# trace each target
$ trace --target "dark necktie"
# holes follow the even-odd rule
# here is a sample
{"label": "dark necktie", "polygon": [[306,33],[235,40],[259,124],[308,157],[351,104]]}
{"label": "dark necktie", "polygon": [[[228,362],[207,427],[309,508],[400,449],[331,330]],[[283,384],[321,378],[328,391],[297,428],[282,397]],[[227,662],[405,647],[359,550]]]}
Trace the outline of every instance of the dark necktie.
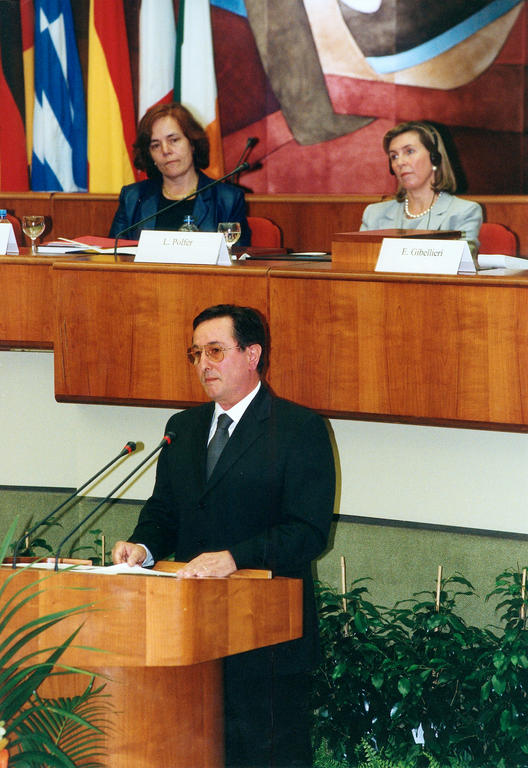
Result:
{"label": "dark necktie", "polygon": [[216,430],[208,446],[207,453],[207,468],[206,473],[208,481],[218,460],[229,438],[229,434],[228,430],[233,421],[227,414],[221,414],[218,418]]}

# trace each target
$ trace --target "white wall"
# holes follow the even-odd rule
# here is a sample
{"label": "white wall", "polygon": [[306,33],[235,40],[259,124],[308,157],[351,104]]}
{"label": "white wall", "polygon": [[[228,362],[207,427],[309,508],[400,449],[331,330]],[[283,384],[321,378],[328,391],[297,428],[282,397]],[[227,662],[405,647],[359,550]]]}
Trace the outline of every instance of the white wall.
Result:
{"label": "white wall", "polygon": [[[339,455],[341,474],[341,493],[339,513],[501,531],[528,533],[526,501],[528,494],[528,435],[502,432],[454,429],[332,419]],[[77,487],[120,451],[127,440],[144,441],[144,451],[131,456],[88,492],[102,496],[118,484],[161,440],[166,421],[173,411],[155,408],[66,404],[55,402],[53,394],[53,356],[51,352],[1,351],[0,356],[0,485]],[[149,495],[154,479],[153,460],[148,470],[118,493],[122,498],[144,499]]]}

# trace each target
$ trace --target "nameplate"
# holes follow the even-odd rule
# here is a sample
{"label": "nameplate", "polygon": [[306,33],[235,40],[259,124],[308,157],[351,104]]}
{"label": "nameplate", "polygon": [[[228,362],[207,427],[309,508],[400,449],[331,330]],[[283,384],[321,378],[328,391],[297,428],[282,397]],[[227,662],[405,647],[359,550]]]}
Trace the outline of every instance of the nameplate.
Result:
{"label": "nameplate", "polygon": [[0,255],[13,254],[18,254],[19,250],[13,228],[11,222],[5,221],[0,224]]}
{"label": "nameplate", "polygon": [[220,233],[150,230],[143,230],[140,235],[137,250],[134,261],[169,264],[186,264],[219,265],[230,266],[231,264],[224,236]]}
{"label": "nameplate", "polygon": [[463,240],[396,238],[383,238],[375,271],[386,272],[451,275],[476,273],[476,270],[467,241]]}

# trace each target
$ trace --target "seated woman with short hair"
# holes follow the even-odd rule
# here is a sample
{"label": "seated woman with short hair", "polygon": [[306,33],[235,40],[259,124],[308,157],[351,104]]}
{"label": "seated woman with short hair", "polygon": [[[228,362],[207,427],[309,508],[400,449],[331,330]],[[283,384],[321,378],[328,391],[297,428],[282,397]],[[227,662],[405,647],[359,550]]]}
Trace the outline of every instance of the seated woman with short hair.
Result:
{"label": "seated woman with short hair", "polygon": [[361,230],[404,229],[437,230],[454,230],[462,232],[462,237],[467,240],[473,253],[478,251],[479,244],[478,237],[483,218],[481,208],[478,203],[455,197],[456,181],[442,138],[437,130],[430,124],[419,122],[406,122],[398,125],[387,132],[383,139],[383,148],[389,159],[389,172],[397,177],[398,187],[395,199],[368,205],[363,214]]}
{"label": "seated woman with short hair", "polygon": [[[146,172],[148,179],[124,186],[119,197],[119,206],[110,229],[110,236],[115,237],[127,229],[126,238],[138,239],[142,228],[165,230],[179,230],[186,216],[192,216],[198,229],[207,232],[216,232],[219,222],[241,222],[240,245],[249,245],[251,236],[246,214],[246,209],[243,190],[234,184],[222,182],[204,191],[199,192],[214,180],[202,173],[209,163],[209,140],[205,131],[190,112],[181,103],[157,104],[148,110],[139,123],[137,137],[134,143],[134,163],[136,168]],[[182,201],[167,210],[161,211],[175,201]],[[153,217],[142,225],[138,222],[149,216]],[[196,192],[192,198],[185,199]]]}

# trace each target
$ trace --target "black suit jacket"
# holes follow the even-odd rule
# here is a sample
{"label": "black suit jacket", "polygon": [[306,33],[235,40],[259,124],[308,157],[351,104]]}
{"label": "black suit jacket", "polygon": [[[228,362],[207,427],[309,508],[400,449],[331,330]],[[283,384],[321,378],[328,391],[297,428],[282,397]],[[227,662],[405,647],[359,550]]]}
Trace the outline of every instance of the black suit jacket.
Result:
{"label": "black suit jacket", "polygon": [[[301,639],[274,647],[274,662],[283,673],[309,670],[318,660],[318,632],[310,562],[326,548],[333,511],[335,488],[335,466],[328,432],[323,418],[308,409],[276,397],[262,386],[232,434],[208,482],[205,476],[207,440],[214,408],[213,402],[186,410],[171,417],[165,429],[177,435],[170,446],[164,447],[159,457],[154,492],[143,508],[131,541],[146,544],[156,561],[174,553],[177,561],[187,561],[203,552],[229,550],[240,568],[270,568],[275,575],[303,578],[304,584],[304,633]],[[251,658],[257,672],[262,663],[269,663],[270,650],[252,651]]]}
{"label": "black suit jacket", "polygon": [[[251,232],[247,221],[244,194],[241,188],[229,183],[220,183],[195,197],[193,212],[194,221],[199,230],[206,232],[216,232],[220,221],[239,221],[241,225],[241,237],[236,245],[250,246]],[[124,236],[129,239],[138,239],[142,229],[156,229],[156,214],[161,204],[161,180],[148,179],[122,187],[120,192],[118,209],[116,213],[109,233],[110,237],[116,237],[118,233],[149,216],[153,217],[140,228],[133,229]],[[213,180],[201,172],[198,172],[198,191]]]}

